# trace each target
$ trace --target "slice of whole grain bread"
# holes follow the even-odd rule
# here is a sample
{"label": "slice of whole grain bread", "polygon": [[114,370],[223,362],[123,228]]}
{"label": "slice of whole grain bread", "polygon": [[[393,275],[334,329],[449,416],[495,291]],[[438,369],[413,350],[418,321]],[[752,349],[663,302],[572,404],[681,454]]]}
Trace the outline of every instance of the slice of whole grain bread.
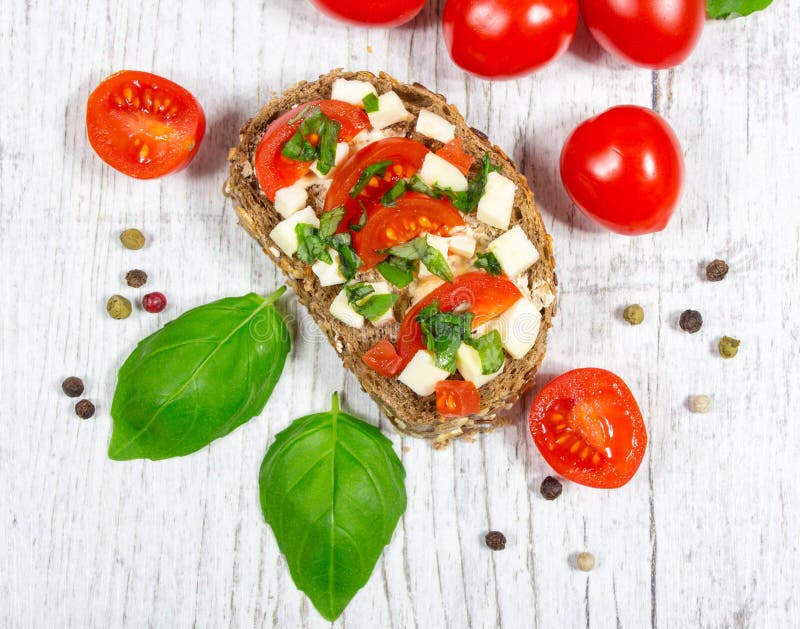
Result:
{"label": "slice of whole grain bread", "polygon": [[[460,113],[441,96],[418,84],[403,84],[382,72],[377,77],[371,73],[334,70],[314,82],[301,82],[272,100],[240,128],[240,144],[229,153],[230,171],[224,193],[232,198],[241,224],[280,268],[304,305],[341,357],[344,365],[354,373],[363,387],[400,432],[433,440],[436,447],[444,446],[452,439],[506,423],[508,411],[527,388],[531,386],[545,354],[547,332],[556,309],[556,300],[542,308],[542,320],[535,346],[519,361],[507,357],[503,373],[481,388],[481,411],[475,416],[445,420],[437,413],[434,394],[422,399],[397,380],[383,377],[364,364],[360,357],[381,337],[396,341],[400,323],[380,328],[368,325],[361,329],[351,328],[330,315],[329,307],[342,286],[322,287],[308,265],[295,258],[284,255],[268,235],[281,218],[260,188],[253,170],[253,156],[264,131],[276,117],[296,105],[312,100],[330,98],[332,82],[337,78],[356,79],[372,83],[380,94],[393,89],[401,98],[408,111],[416,116],[421,108],[429,109],[456,125],[456,135],[462,139],[464,150],[478,159],[488,150],[493,164],[518,186],[510,226],[520,225],[538,250],[541,259],[527,271],[529,285],[555,296],[556,286],[552,241],[544,226],[527,181],[501,149],[491,145],[485,134],[467,125]],[[442,144],[414,132],[415,120],[392,126],[392,132],[403,133],[435,150]],[[485,242],[499,235],[501,231],[476,222],[473,216],[471,223],[478,239]],[[396,309],[401,319],[410,299],[401,297]],[[321,212],[318,200],[316,211]]]}

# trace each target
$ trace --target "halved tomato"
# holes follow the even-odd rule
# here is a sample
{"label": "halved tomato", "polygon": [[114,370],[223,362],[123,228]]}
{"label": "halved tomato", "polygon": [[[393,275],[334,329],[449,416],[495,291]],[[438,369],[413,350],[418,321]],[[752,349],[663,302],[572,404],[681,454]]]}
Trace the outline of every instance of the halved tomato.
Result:
{"label": "halved tomato", "polygon": [[536,397],[530,412],[529,423],[532,436],[537,447],[548,463],[557,473],[577,483],[596,488],[615,488],[626,484],[635,474],[643,458],[647,442],[647,434],[640,410],[629,388],[617,375],[603,369],[585,368],[567,372],[547,384]]}
{"label": "halved tomato", "polygon": [[438,299],[440,312],[448,312],[467,304],[466,309],[474,314],[473,329],[501,314],[522,297],[522,293],[516,285],[503,275],[494,277],[483,271],[475,271],[455,277],[453,283],[445,283],[422,299],[406,313],[398,334],[398,352],[403,360],[403,366],[408,363],[418,350],[425,348],[422,332],[416,318],[420,311]]}
{"label": "halved tomato", "polygon": [[466,176],[476,159],[464,151],[462,147],[462,142],[460,138],[456,137],[436,151],[436,155],[446,160],[455,166]]}
{"label": "halved tomato", "polygon": [[449,201],[435,199],[419,193],[408,193],[396,201],[396,205],[388,208],[377,204],[362,230],[353,234],[353,244],[364,263],[363,269],[370,269],[387,257],[377,252],[393,246],[407,242],[424,233],[446,236],[453,227],[465,225],[462,215]]}
{"label": "halved tomato", "polygon": [[205,117],[201,106],[191,93],[179,85],[167,79],[147,72],[122,70],[104,79],[90,95],[87,103],[86,122],[89,142],[103,161],[120,172],[139,179],[152,179],[176,172],[187,166],[197,153],[205,131]]}
{"label": "halved tomato", "polygon": [[348,142],[362,130],[371,127],[368,117],[362,109],[343,101],[329,100],[318,100],[303,104],[288,111],[272,122],[263,135],[255,152],[254,167],[258,182],[268,198],[273,202],[277,190],[291,185],[309,172],[311,162],[300,162],[284,157],[281,153],[284,146],[294,134],[302,121],[300,114],[306,109],[310,110],[317,105],[324,114],[341,125],[338,138],[338,142]]}
{"label": "halved tomato", "polygon": [[392,343],[386,339],[381,339],[362,356],[363,362],[377,372],[384,376],[389,377],[395,376],[400,372],[402,361]]}
{"label": "halved tomato", "polygon": [[474,383],[468,381],[446,380],[436,383],[436,401],[437,411],[444,417],[464,417],[480,412],[480,395]]}

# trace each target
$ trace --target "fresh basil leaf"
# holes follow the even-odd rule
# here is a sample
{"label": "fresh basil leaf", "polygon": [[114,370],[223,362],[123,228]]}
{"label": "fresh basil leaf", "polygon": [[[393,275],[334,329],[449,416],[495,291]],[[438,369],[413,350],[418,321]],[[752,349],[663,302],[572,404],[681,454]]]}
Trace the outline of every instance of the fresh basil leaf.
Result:
{"label": "fresh basil leaf", "polygon": [[366,113],[373,113],[379,111],[379,102],[378,98],[375,93],[369,93],[361,100],[364,105]]}
{"label": "fresh basil leaf", "polygon": [[455,192],[449,188],[442,188],[437,185],[430,186],[423,181],[416,173],[409,181],[407,185],[408,189],[431,197],[437,199],[446,198],[455,204],[462,202],[458,201],[466,196],[466,192]]}
{"label": "fresh basil leaf", "polygon": [[425,254],[428,247],[426,236],[421,236],[402,244],[394,246],[377,252],[382,255],[389,254],[389,255],[408,260],[420,260]]}
{"label": "fresh basil leaf", "polygon": [[324,239],[331,238],[336,232],[345,214],[345,209],[343,205],[340,205],[322,214],[320,218],[319,236]]}
{"label": "fresh basil leaf", "polygon": [[382,196],[380,203],[384,206],[391,207],[396,205],[396,200],[405,194],[406,190],[406,181],[401,179],[397,181],[397,183]]}
{"label": "fresh basil leaf", "polygon": [[[323,133],[332,121],[323,113],[319,107],[315,106],[304,118],[302,123],[291,138],[284,146],[281,151],[282,155],[292,160],[311,162],[319,156],[321,142]],[[308,139],[312,134],[319,136],[319,143],[315,147]],[[291,120],[297,121],[305,111]],[[335,140],[334,142],[334,155],[335,153]],[[338,137],[338,127],[336,133]]]}
{"label": "fresh basil leaf", "polygon": [[391,309],[398,300],[400,296],[395,293],[382,293],[373,295],[369,297],[362,303],[353,305],[354,310],[359,314],[369,320],[374,321],[378,319]]}
{"label": "fresh basil leaf", "polygon": [[758,11],[765,9],[771,5],[773,0],[707,0],[707,14],[710,18],[717,19],[733,18],[746,16]]}
{"label": "fresh basil leaf", "polygon": [[272,305],[286,289],[282,288],[266,298],[254,294],[220,300],[188,311],[139,343],[119,370],[111,411],[113,427],[108,453],[113,461],[145,458],[155,460],[187,455],[226,435],[261,412],[280,376],[290,348],[289,332],[279,313]]}
{"label": "fresh basil leaf", "polygon": [[454,278],[452,271],[449,266],[446,258],[437,248],[428,245],[420,259],[430,272],[435,275],[448,282],[452,282]]}
{"label": "fresh basil leaf", "polygon": [[394,163],[390,160],[386,160],[369,165],[363,170],[356,183],[349,193],[350,198],[356,198],[364,189],[366,187],[373,176],[383,177],[385,175],[387,168]]}
{"label": "fresh basil leaf", "polygon": [[338,121],[327,119],[321,130],[318,148],[317,170],[324,175],[328,174],[335,164],[335,160],[338,138],[341,126]]}
{"label": "fresh basil leaf", "polygon": [[387,281],[399,288],[404,288],[413,281],[413,271],[414,267],[412,261],[393,256],[390,257],[378,264],[376,268]]}
{"label": "fresh basil leaf", "polygon": [[444,313],[439,311],[439,300],[434,300],[431,304],[420,310],[416,318],[429,351],[433,352],[436,366],[451,373],[456,372],[456,354],[463,340],[469,337],[471,330],[473,314],[469,312],[459,313]]}
{"label": "fresh basil leaf", "polygon": [[488,153],[484,153],[482,158],[480,171],[468,181],[468,190],[464,193],[460,193],[456,199],[452,199],[455,207],[465,213],[470,213],[475,211],[484,193],[489,173],[493,171],[497,170],[491,163]]}
{"label": "fresh basil leaf", "polygon": [[303,119],[311,106],[307,105],[306,104],[296,116],[290,119],[287,123],[287,125],[291,125],[296,123]]}
{"label": "fresh basil leaf", "polygon": [[340,233],[334,235],[330,241],[332,247],[336,250],[339,255],[339,265],[340,271],[344,277],[348,280],[352,279],[363,263],[351,243],[351,237],[349,233]]}
{"label": "fresh basil leaf", "polygon": [[302,133],[298,130],[284,146],[280,152],[283,156],[296,161],[312,162],[316,158],[317,150],[310,142],[303,137]]}
{"label": "fresh basil leaf", "polygon": [[494,330],[478,338],[473,338],[468,336],[463,340],[478,352],[481,362],[482,374],[487,375],[495,373],[500,370],[504,362],[504,355],[500,333],[496,330]]}
{"label": "fresh basil leaf", "polygon": [[496,256],[491,252],[477,253],[477,259],[474,264],[475,268],[486,270],[491,276],[499,276],[503,274],[503,270]]}
{"label": "fresh basil leaf", "polygon": [[307,264],[313,264],[316,260],[320,260],[328,264],[332,264],[332,259],[327,249],[327,244],[326,240],[320,236],[319,230],[311,225],[302,223],[295,226],[295,231],[298,241],[298,248],[296,255],[299,259]]}
{"label": "fresh basil leaf", "polygon": [[383,549],[390,541],[399,519],[406,509],[405,470],[390,442],[377,428],[339,410],[338,397],[334,394],[331,410],[297,419],[286,429],[279,433],[263,459],[259,476],[260,502],[264,519],[273,530],[279,549],[284,555],[295,585],[306,594],[322,616],[329,621],[337,619],[358,590],[366,584]]}
{"label": "fresh basil leaf", "polygon": [[365,282],[357,282],[359,283],[345,285],[344,289],[349,303],[354,304],[364,299],[375,292],[373,287],[369,284]]}
{"label": "fresh basil leaf", "polygon": [[360,232],[366,224],[367,220],[367,213],[365,208],[362,202],[359,202],[362,208],[362,213],[357,223],[349,225],[348,229],[354,232]]}

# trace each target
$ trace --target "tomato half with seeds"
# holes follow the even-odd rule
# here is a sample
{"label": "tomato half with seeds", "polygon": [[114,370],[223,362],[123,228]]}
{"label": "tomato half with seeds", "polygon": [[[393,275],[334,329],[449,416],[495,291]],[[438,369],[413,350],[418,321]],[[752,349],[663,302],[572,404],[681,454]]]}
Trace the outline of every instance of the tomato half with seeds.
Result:
{"label": "tomato half with seeds", "polygon": [[461,139],[456,137],[436,151],[436,155],[446,160],[458,168],[462,174],[467,175],[475,160],[476,159],[463,150]]}
{"label": "tomato half with seeds", "polygon": [[464,308],[473,314],[473,329],[500,315],[523,296],[520,289],[506,277],[502,276],[493,277],[484,271],[475,271],[455,277],[453,283],[445,283],[424,297],[406,313],[398,333],[398,352],[404,362],[404,367],[419,350],[425,348],[422,332],[416,318],[422,309],[438,299],[440,312],[450,312],[457,308]]}
{"label": "tomato half with seeds", "polygon": [[546,461],[557,473],[579,484],[599,488],[615,488],[623,486],[634,476],[642,461],[647,443],[647,435],[640,409],[633,395],[621,378],[605,369],[584,368],[567,372],[547,384],[536,397],[530,412],[529,423],[533,440]]}
{"label": "tomato half with seeds", "polygon": [[388,257],[379,251],[410,241],[424,233],[447,236],[452,228],[465,225],[463,216],[449,201],[432,198],[422,194],[411,192],[397,199],[394,206],[388,207],[379,205],[370,213],[365,226],[360,231],[353,233],[353,245],[364,263],[363,269],[371,268]]}
{"label": "tomato half with seeds", "polygon": [[402,361],[392,343],[386,339],[381,339],[366,352],[362,357],[363,362],[378,373],[386,377],[395,377],[401,370]]}
{"label": "tomato half with seeds", "polygon": [[311,162],[296,161],[283,156],[281,152],[302,122],[302,114],[304,110],[310,111],[316,105],[328,117],[340,123],[338,142],[348,142],[361,131],[371,126],[367,114],[361,109],[351,104],[335,100],[318,100],[303,104],[286,112],[270,124],[261,139],[255,153],[254,162],[255,172],[260,186],[268,198],[273,202],[277,190],[291,185],[310,171]]}
{"label": "tomato half with seeds", "polygon": [[147,72],[123,70],[105,78],[90,95],[87,103],[86,122],[89,142],[101,159],[116,170],[135,178],[152,179],[182,170],[191,162],[198,150],[205,131],[205,117],[201,106],[191,93],[179,85],[167,79]]}
{"label": "tomato half with seeds", "polygon": [[438,413],[444,417],[463,417],[475,414],[480,411],[480,395],[474,383],[468,381],[446,380],[436,383],[436,404]]}

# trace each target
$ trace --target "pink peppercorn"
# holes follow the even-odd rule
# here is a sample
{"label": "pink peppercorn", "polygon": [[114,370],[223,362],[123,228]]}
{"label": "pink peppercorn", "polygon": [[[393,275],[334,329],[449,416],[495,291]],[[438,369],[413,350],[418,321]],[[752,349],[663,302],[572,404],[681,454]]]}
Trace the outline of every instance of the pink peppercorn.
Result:
{"label": "pink peppercorn", "polygon": [[159,292],[145,294],[142,300],[143,309],[150,313],[159,313],[164,310],[167,305],[167,300],[164,294]]}

